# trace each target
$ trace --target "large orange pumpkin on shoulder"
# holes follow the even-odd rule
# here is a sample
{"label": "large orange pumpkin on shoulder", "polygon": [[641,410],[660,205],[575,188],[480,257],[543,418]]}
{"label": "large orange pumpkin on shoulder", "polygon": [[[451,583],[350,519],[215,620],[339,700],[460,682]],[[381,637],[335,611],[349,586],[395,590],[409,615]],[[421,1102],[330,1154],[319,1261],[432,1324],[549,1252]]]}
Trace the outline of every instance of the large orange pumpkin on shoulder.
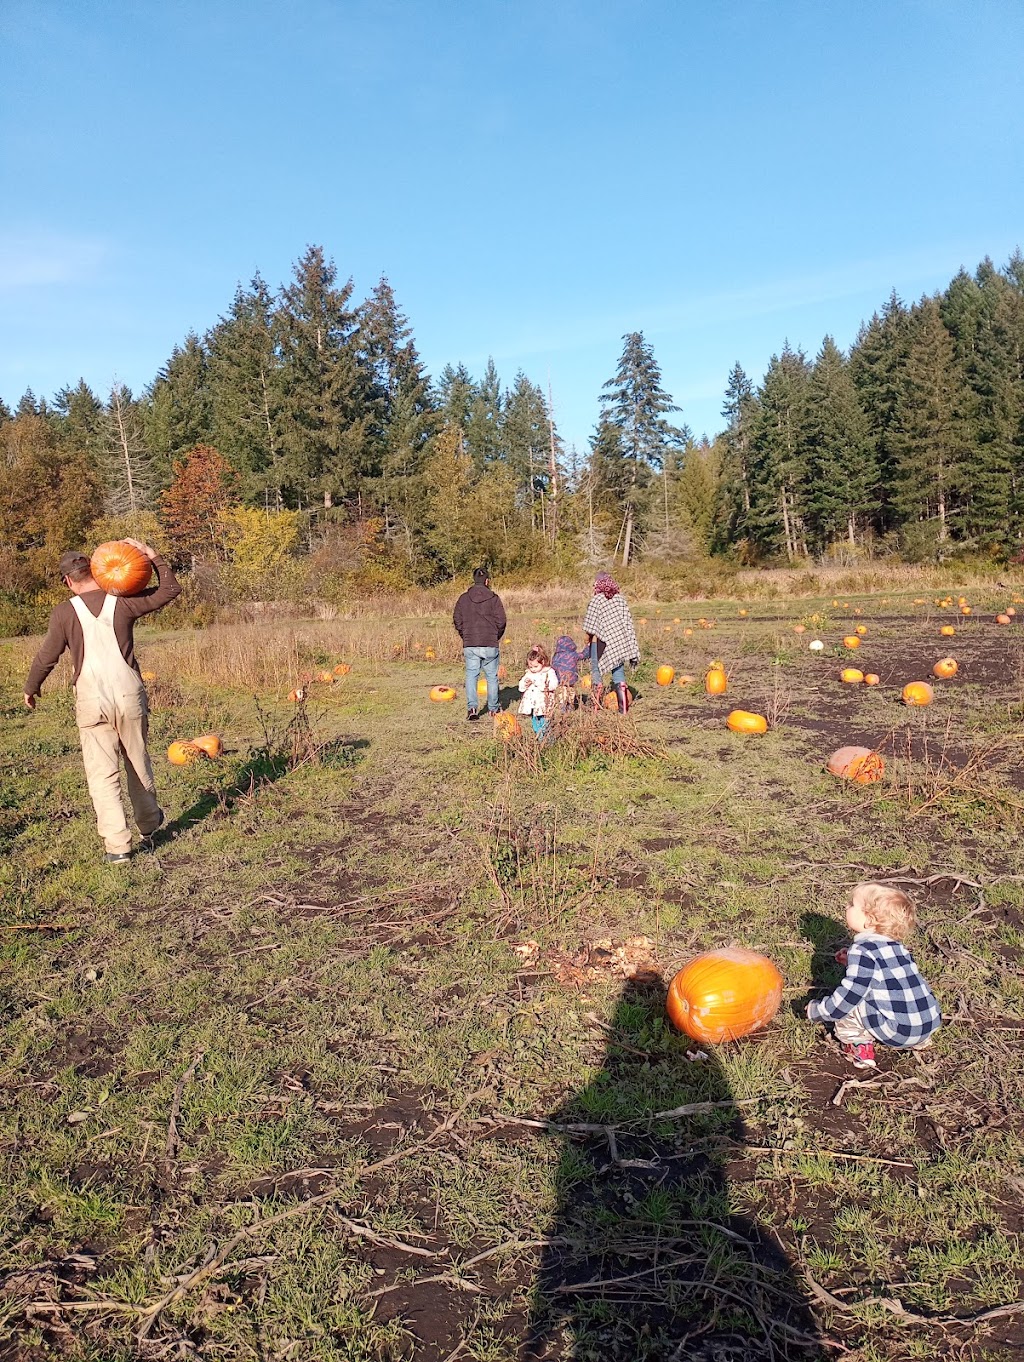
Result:
{"label": "large orange pumpkin on shoulder", "polygon": [[142,592],[148,585],[152,574],[152,562],[146,554],[125,541],[109,541],[98,546],[92,555],[90,567],[93,579],[102,590],[109,594],[117,596],[133,596]]}
{"label": "large orange pumpkin on shoulder", "polygon": [[729,947],[705,953],[689,963],[671,981],[666,1002],[668,1016],[675,1026],[696,1041],[713,1044],[742,1037],[767,1025],[777,1012],[781,1003],[783,982],[780,972],[766,956],[743,948]]}

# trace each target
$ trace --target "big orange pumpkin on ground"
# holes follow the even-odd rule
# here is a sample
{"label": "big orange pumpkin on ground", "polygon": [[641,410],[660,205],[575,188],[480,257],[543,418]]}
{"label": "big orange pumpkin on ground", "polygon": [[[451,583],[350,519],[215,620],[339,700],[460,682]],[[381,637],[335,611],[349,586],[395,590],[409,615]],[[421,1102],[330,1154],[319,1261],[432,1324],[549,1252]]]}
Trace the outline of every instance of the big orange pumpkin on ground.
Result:
{"label": "big orange pumpkin on ground", "polygon": [[676,1027],[698,1042],[714,1044],[742,1037],[767,1025],[777,1012],[781,1002],[783,982],[780,972],[766,956],[740,947],[729,947],[705,953],[689,963],[671,981],[666,1002],[667,1015]]}

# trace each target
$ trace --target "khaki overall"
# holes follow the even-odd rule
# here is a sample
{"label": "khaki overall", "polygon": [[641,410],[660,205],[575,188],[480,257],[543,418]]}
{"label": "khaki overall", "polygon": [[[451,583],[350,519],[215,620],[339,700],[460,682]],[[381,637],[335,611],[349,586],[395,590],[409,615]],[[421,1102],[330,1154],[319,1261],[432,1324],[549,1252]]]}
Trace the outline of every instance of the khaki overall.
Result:
{"label": "khaki overall", "polygon": [[114,630],[115,596],[106,595],[100,615],[95,618],[79,596],[71,601],[81,625],[84,639],[84,659],[76,685],[76,713],[89,792],[95,809],[99,834],[109,853],[129,852],[131,840],[121,796],[118,758],[123,757],[129,794],[139,832],[146,837],[160,825],[161,815],[156,796],[154,776],[146,746],[148,730],[148,703],[142,679],[124,660]]}

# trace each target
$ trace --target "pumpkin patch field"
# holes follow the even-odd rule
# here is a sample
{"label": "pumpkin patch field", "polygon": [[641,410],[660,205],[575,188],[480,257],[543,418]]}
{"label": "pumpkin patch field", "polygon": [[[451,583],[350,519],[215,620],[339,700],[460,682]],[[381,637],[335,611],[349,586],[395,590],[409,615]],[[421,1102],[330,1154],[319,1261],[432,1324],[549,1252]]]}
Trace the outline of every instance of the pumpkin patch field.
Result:
{"label": "pumpkin patch field", "polygon": [[[20,705],[33,640],[0,643],[4,732],[0,765],[0,1360],[308,1362],[600,1362],[1011,1359],[1024,1355],[1024,630],[1018,590],[956,588],[948,598],[868,595],[797,601],[632,602],[643,655],[627,715],[593,705],[554,721],[542,742],[525,722],[467,723],[461,655],[446,617],[263,621],[175,634],[140,625],[136,643],[151,702],[149,741],[166,827],[125,865],[103,865],[86,792],[65,663],[49,680],[35,714]],[[804,1007],[838,986],[852,886],[877,879],[911,893],[919,914],[909,945],[945,1017],[931,1049],[914,1054],[878,1048],[875,1070],[854,1069]],[[528,647],[579,630],[578,614],[511,613],[499,699],[514,711]]]}

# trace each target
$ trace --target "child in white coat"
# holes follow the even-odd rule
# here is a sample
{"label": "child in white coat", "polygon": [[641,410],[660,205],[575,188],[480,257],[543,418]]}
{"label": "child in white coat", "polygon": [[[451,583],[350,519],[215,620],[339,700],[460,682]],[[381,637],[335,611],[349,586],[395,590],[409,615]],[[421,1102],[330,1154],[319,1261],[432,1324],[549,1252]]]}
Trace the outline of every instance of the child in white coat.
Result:
{"label": "child in white coat", "polygon": [[523,697],[519,705],[519,714],[523,716],[530,715],[533,732],[542,738],[546,730],[549,716],[554,706],[554,697],[559,685],[558,675],[551,666],[549,658],[544,648],[536,644],[530,649],[527,659],[527,669],[517,686]]}

